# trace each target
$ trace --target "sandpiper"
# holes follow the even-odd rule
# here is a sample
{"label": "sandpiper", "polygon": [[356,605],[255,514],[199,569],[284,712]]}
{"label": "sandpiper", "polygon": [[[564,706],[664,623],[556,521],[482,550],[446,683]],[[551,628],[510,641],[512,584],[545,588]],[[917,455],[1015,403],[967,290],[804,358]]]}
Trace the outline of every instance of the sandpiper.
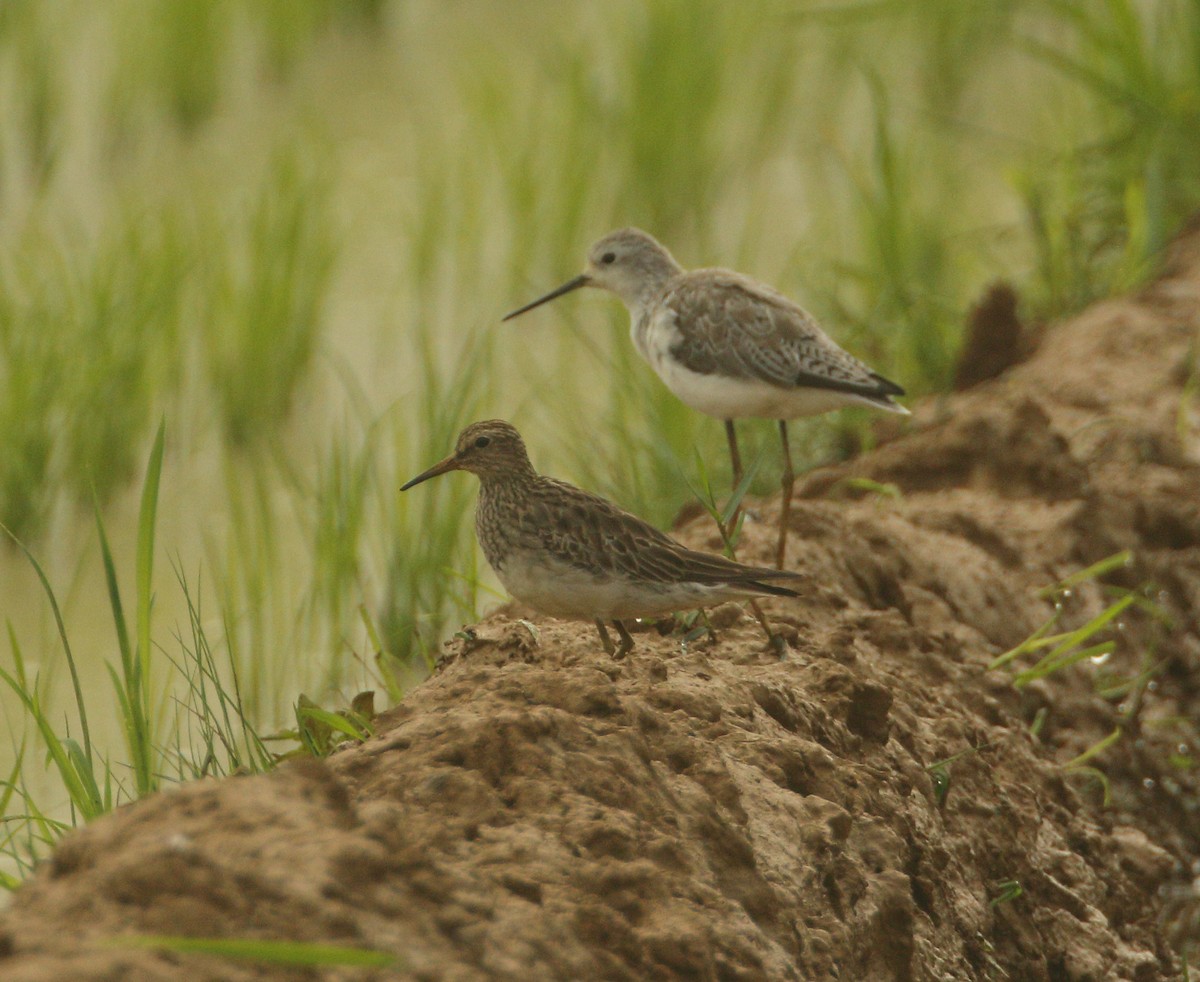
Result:
{"label": "sandpiper", "polygon": [[[798,574],[740,564],[720,556],[689,550],[652,526],[601,497],[535,472],[518,431],[506,421],[490,420],[471,424],[460,433],[453,453],[404,485],[402,491],[450,470],[468,470],[480,478],[480,495],[476,515],[476,533],[486,558],[511,596],[539,611],[560,618],[593,620],[606,650],[620,658],[634,646],[623,620],[709,606],[728,600],[763,595],[795,597],[797,592],[775,581],[796,582]],[[604,623],[613,623],[621,642],[614,649]]]}
{"label": "sandpiper", "polygon": [[544,296],[505,315],[505,321],[580,287],[592,286],[610,290],[623,301],[631,314],[631,337],[637,349],[676,396],[693,409],[725,421],[736,489],[743,474],[733,420],[748,417],[778,419],[784,459],[783,488],[776,566],[783,569],[794,476],[786,421],[859,403],[904,415],[909,411],[892,400],[905,391],[839,347],[804,309],[773,289],[733,271],[717,268],[686,271],[654,237],[634,227],[610,232],[591,247],[584,272]]}

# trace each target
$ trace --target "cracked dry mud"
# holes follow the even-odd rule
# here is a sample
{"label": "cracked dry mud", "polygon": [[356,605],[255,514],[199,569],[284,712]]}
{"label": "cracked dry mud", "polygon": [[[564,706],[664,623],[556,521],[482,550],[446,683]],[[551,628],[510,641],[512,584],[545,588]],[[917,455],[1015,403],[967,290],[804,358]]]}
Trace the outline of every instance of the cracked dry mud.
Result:
{"label": "cracked dry mud", "polygon": [[[1166,275],[1137,296],[1107,302],[1047,331],[1028,360],[965,392],[918,408],[914,429],[851,463],[809,475],[792,509],[791,565],[807,575],[802,600],[766,604],[793,640],[784,662],[765,653],[755,624],[735,607],[718,610],[720,641],[689,645],[645,631],[620,663],[599,652],[592,628],[534,617],[536,640],[513,609],[499,611],[448,647],[440,671],[379,720],[377,737],[325,760],[288,764],[269,776],[201,782],[130,805],[67,837],[0,917],[0,977],[7,981],[219,979],[523,979],[1161,980],[1179,977],[1160,889],[1186,881],[1200,850],[1200,781],[1181,761],[1196,757],[1200,678],[1200,431],[1183,390],[1193,376],[1200,305],[1200,236],[1181,239]],[[1098,668],[1085,662],[1020,690],[987,662],[1034,632],[1053,611],[1037,590],[1124,548],[1135,558],[1105,581],[1128,589],[1150,583],[1172,626],[1131,611],[1105,670],[1135,674],[1148,654],[1160,667],[1122,738],[1090,762],[1108,774],[1113,801],[1102,808],[1097,786],[1062,766],[1115,729],[1122,705],[1097,693]],[[127,932],[291,939],[381,948],[400,956],[396,969],[290,969],[104,946],[104,939]],[[778,501],[763,501],[746,529],[742,558],[768,561]],[[1095,582],[1068,598],[1062,624],[1081,625],[1111,602]],[[712,528],[700,518],[677,531],[692,546],[715,548]],[[901,498],[865,494],[846,476],[896,484]],[[951,758],[941,802],[931,766]]]}

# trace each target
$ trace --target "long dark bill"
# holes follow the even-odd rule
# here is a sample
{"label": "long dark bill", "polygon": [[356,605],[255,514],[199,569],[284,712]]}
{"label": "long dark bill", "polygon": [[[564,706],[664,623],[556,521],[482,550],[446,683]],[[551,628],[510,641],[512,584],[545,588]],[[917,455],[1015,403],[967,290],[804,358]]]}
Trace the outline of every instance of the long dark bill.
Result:
{"label": "long dark bill", "polygon": [[457,456],[453,454],[431,467],[402,486],[399,491],[405,491],[417,485],[434,477],[460,467]]}
{"label": "long dark bill", "polygon": [[585,274],[580,274],[549,293],[505,315],[501,321],[507,321],[543,304],[588,284],[590,278]]}

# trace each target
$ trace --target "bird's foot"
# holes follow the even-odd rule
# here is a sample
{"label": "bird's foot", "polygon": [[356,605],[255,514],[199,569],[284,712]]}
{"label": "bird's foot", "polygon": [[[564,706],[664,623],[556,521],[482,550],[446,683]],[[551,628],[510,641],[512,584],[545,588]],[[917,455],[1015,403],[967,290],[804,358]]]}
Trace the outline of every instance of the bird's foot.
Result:
{"label": "bird's foot", "polygon": [[612,654],[615,659],[622,659],[634,648],[634,640],[623,623],[619,620],[614,620],[613,623],[620,637],[620,642],[615,650]]}
{"label": "bird's foot", "polygon": [[594,622],[600,636],[602,645],[606,653],[611,656],[615,656],[616,649],[613,644],[603,621],[597,618]]}

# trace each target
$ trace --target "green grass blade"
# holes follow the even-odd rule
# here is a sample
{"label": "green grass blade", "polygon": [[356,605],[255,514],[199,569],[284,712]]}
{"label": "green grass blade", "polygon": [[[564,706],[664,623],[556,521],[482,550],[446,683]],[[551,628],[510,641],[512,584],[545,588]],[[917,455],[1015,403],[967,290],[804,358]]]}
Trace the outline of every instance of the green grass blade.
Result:
{"label": "green grass blade", "polygon": [[1106,808],[1111,802],[1111,785],[1105,773],[1097,768],[1085,765],[1065,768],[1068,774],[1074,776],[1082,776],[1090,779],[1099,784],[1102,790],[1102,803]]}
{"label": "green grass blade", "polygon": [[13,770],[6,781],[0,786],[4,789],[0,796],[0,816],[7,816],[10,803],[22,770],[25,751],[25,743],[23,739],[16,754]]}
{"label": "green grass blade", "polygon": [[1063,766],[1068,769],[1076,769],[1107,749],[1121,738],[1123,732],[1121,727],[1115,727],[1113,731],[1105,737],[1098,741],[1075,758]]}
{"label": "green grass blade", "polygon": [[371,728],[364,720],[360,723],[358,719],[351,719],[339,713],[329,711],[318,706],[308,705],[297,706],[297,715],[300,721],[313,720],[323,724],[333,730],[341,733],[353,740],[360,742],[368,738],[371,734]]}
{"label": "green grass blade", "polygon": [[[103,807],[98,793],[92,793],[95,788],[94,780],[86,781],[76,769],[75,759],[87,760],[86,749],[76,758],[67,750],[66,741],[59,738],[43,711],[35,695],[21,686],[16,678],[0,666],[0,680],[7,684],[19,698],[40,732],[53,762],[73,804],[88,821],[102,813]],[[76,741],[69,741],[77,747]]]}
{"label": "green grass blade", "polygon": [[[165,419],[159,425],[151,453],[139,510],[136,573],[137,603],[137,655],[140,667],[138,678],[140,689],[142,724],[148,728],[151,715],[151,673],[152,653],[150,631],[153,595],[152,590],[153,554],[158,498],[165,438]],[[156,783],[152,763],[147,759],[146,791],[152,790]],[[146,754],[149,758],[149,747],[145,747]]]}
{"label": "green grass blade", "polygon": [[846,488],[875,495],[876,497],[899,501],[903,499],[903,493],[897,484],[889,482],[881,482],[865,477],[846,477],[836,482],[830,490],[841,488]]}
{"label": "green grass blade", "polygon": [[1098,658],[1111,654],[1115,647],[1115,642],[1108,641],[1080,649],[1067,651],[1056,658],[1048,656],[1029,669],[1018,673],[1013,680],[1013,686],[1020,688],[1038,679],[1046,677],[1074,664],[1090,658]]}
{"label": "green grass blade", "polygon": [[720,514],[720,524],[726,528],[734,513],[738,509],[762,466],[766,456],[765,448],[756,456],[735,488],[729,500]]}
{"label": "green grass blade", "polygon": [[95,804],[96,814],[101,814],[108,809],[105,804],[106,800],[111,801],[111,795],[102,795],[95,776],[91,761],[85,756],[83,749],[77,741],[68,737],[60,741],[65,749],[88,799]]}
{"label": "green grass blade", "polygon": [[1033,650],[1039,642],[1043,641],[1046,633],[1058,620],[1057,615],[1047,620],[1028,638],[1019,645],[1002,654],[991,661],[986,668],[990,671],[997,669],[1009,663],[1021,655]]}
{"label": "green grass blade", "polygon": [[1125,566],[1132,562],[1133,555],[1131,550],[1124,550],[1113,555],[1107,557],[1069,576],[1063,580],[1038,592],[1038,596],[1043,599],[1051,599],[1065,590],[1071,589],[1082,583],[1101,577],[1114,570]]}
{"label": "green grass blade", "polygon": [[1044,660],[1056,659],[1067,651],[1088,640],[1114,620],[1132,604],[1135,598],[1134,594],[1128,594],[1108,607],[1094,618],[1079,628],[1067,634],[1061,642],[1046,656]]}
{"label": "green grass blade", "polygon": [[119,677],[108,665],[114,688],[119,700],[123,726],[133,766],[138,795],[144,795],[154,788],[151,736],[144,708],[142,667],[131,646],[112,553],[97,502],[95,508],[97,529],[109,600],[121,659],[122,673]]}
{"label": "green grass blade", "polygon": [[[7,527],[0,525],[27,558],[37,575],[50,604],[67,662],[74,691],[77,710],[79,715],[85,753],[88,759],[92,759],[92,749],[90,732],[78,669],[68,639],[62,614],[54,592],[44,571],[33,555],[25,546]],[[10,628],[10,639],[16,644]]]}
{"label": "green grass blade", "polygon": [[131,647],[112,554],[100,513],[98,502],[94,497],[93,501],[102,561],[105,574],[107,588],[123,666],[126,676],[130,677],[133,672],[133,652]]}
{"label": "green grass blade", "polygon": [[397,963],[397,957],[387,952],[336,945],[252,939],[234,939],[155,935],[130,935],[107,939],[107,947],[152,949],[182,953],[202,954],[281,965],[316,966],[388,967]]}

